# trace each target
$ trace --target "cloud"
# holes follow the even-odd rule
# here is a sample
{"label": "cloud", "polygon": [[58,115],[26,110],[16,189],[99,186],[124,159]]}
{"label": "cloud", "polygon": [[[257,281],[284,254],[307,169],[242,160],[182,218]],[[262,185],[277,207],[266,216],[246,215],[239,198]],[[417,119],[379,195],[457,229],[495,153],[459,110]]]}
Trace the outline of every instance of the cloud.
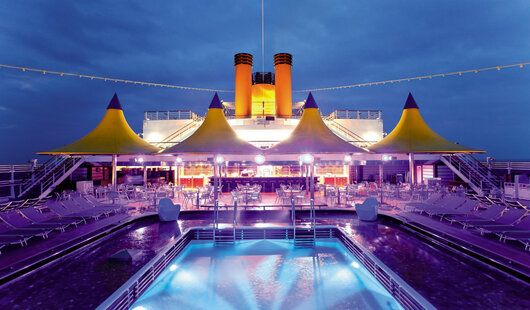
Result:
{"label": "cloud", "polygon": [[[60,4],[47,1],[0,1],[0,62],[83,73],[192,86],[228,89],[233,88],[233,53],[249,52],[255,55],[255,70],[261,70],[260,1],[211,0],[198,3],[190,1],[160,1],[155,3],[143,1],[70,1]],[[294,88],[299,89],[373,81],[528,60],[530,49],[530,7],[526,1],[483,1],[479,7],[474,2],[460,1],[428,2],[416,0],[404,2],[386,1],[266,1],[265,42],[265,70],[272,70],[272,55],[277,52],[291,52],[294,57],[293,78]],[[514,157],[530,158],[530,146],[520,142],[530,140],[530,132],[525,127],[530,110],[530,69],[515,69],[474,75],[314,94],[325,113],[337,108],[383,110],[386,132],[397,122],[407,93],[413,91],[425,117],[432,127],[448,138],[474,147],[487,149],[490,154],[499,159]],[[0,162],[24,161],[37,151],[61,145],[79,137],[95,126],[114,92],[120,95],[129,122],[136,131],[141,131],[143,110],[191,109],[204,114],[212,94],[155,88],[0,70],[0,117],[0,124],[15,120],[18,127],[0,138],[0,143],[12,146],[10,152],[0,152]],[[301,100],[307,95],[295,92],[294,99]],[[222,94],[223,100],[233,100],[233,94]]]}

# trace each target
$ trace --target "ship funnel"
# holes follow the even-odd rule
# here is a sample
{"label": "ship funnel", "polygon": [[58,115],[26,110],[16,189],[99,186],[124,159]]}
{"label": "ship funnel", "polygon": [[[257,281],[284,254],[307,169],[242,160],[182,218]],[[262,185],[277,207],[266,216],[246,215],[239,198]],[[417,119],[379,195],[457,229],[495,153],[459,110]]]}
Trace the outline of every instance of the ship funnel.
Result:
{"label": "ship funnel", "polygon": [[292,59],[292,55],[287,53],[280,53],[274,55],[275,77],[275,91],[276,113],[278,117],[286,118],[290,118],[292,114],[292,84],[291,79]]}
{"label": "ship funnel", "polygon": [[252,71],[253,55],[246,53],[239,53],[234,55],[235,71],[235,114],[236,118],[245,118],[251,116],[252,108],[252,95],[251,91],[252,83]]}

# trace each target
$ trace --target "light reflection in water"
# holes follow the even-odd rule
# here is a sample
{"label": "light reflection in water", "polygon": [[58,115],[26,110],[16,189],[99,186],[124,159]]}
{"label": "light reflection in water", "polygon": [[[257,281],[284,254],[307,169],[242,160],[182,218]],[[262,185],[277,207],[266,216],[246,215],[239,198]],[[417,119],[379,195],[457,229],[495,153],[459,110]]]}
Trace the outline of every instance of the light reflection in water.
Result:
{"label": "light reflection in water", "polygon": [[300,248],[285,240],[258,240],[256,241],[242,241],[231,247],[215,247],[209,242],[192,241],[190,245],[159,277],[139,299],[135,305],[150,309],[171,308],[171,305],[177,305],[181,308],[208,309],[320,309],[325,308],[400,309],[399,305],[369,273],[340,243],[332,241],[319,241],[314,248]]}

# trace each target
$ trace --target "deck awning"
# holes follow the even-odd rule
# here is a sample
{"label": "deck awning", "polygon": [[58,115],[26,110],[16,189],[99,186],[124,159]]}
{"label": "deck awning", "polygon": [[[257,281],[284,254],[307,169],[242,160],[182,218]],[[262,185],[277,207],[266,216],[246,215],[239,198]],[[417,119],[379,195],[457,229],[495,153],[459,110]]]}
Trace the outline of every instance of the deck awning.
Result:
{"label": "deck awning", "polygon": [[272,155],[285,154],[303,154],[307,153],[316,154],[358,153],[365,153],[365,150],[351,144],[334,134],[327,126],[322,119],[317,105],[311,93],[310,92],[305,103],[303,112],[299,123],[288,138],[267,150],[267,153]]}
{"label": "deck awning", "polygon": [[105,115],[98,125],[89,133],[80,139],[72,143],[62,147],[48,151],[37,153],[48,155],[123,155],[146,154],[157,153],[159,149],[140,138],[130,127],[127,122],[117,95],[115,93],[107,108]]}
{"label": "deck awning", "polygon": [[240,154],[249,155],[262,153],[262,151],[249,143],[241,139],[230,125],[227,120],[224,114],[223,107],[216,92],[212,100],[205,118],[200,127],[190,136],[181,142],[163,151],[164,154],[175,154],[175,155],[187,153],[204,154]]}
{"label": "deck awning", "polygon": [[394,129],[383,139],[379,142],[369,147],[370,150],[379,153],[444,153],[448,154],[453,153],[480,153],[484,151],[474,149],[451,142],[447,140],[438,134],[429,127],[419,112],[419,108],[410,92],[403,110],[400,120]]}

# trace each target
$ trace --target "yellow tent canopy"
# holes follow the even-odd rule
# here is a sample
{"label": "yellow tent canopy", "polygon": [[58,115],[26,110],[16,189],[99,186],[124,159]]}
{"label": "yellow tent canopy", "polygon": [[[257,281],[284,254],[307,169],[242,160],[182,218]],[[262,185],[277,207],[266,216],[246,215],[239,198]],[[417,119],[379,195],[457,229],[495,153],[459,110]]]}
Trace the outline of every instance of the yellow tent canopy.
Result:
{"label": "yellow tent canopy", "polygon": [[306,101],[300,122],[287,139],[279,143],[267,150],[269,154],[300,154],[309,153],[313,154],[338,153],[351,153],[366,152],[366,151],[347,142],[336,135],[328,128],[322,119],[317,105],[311,93],[310,92]]}
{"label": "yellow tent canopy", "polygon": [[479,153],[483,151],[470,148],[451,142],[445,139],[432,130],[426,123],[420,113],[419,108],[410,92],[403,110],[401,118],[396,126],[384,139],[369,147],[369,150],[379,153]]}
{"label": "yellow tent canopy", "polygon": [[180,143],[163,151],[164,154],[181,154],[185,153],[206,154],[258,154],[262,151],[249,143],[239,138],[226,119],[221,102],[216,92],[212,100],[205,118],[200,127],[189,137]]}
{"label": "yellow tent canopy", "polygon": [[146,154],[157,153],[159,149],[140,138],[130,127],[127,122],[117,95],[115,93],[107,108],[105,115],[98,125],[89,133],[80,139],[68,145],[59,148],[44,152],[40,152],[37,154],[58,155],[123,155]]}

